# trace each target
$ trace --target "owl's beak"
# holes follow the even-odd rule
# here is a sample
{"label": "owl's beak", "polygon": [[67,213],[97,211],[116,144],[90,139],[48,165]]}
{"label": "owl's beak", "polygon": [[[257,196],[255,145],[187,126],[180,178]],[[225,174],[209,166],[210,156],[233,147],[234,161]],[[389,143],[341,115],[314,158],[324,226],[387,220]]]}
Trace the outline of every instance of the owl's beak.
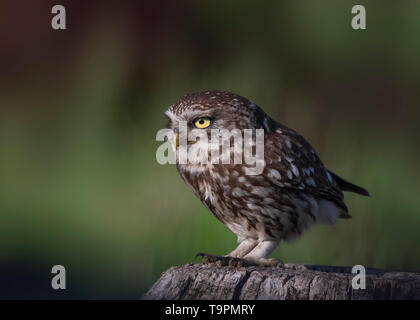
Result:
{"label": "owl's beak", "polygon": [[174,136],[174,144],[176,148],[177,150],[179,146],[179,137],[178,133],[175,133]]}

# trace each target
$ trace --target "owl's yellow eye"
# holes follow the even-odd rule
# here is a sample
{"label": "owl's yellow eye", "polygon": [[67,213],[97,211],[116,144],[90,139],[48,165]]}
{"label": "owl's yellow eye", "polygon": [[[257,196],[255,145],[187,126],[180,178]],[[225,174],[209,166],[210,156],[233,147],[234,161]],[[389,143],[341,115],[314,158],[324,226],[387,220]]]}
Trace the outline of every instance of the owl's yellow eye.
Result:
{"label": "owl's yellow eye", "polygon": [[195,127],[196,127],[200,129],[206,128],[211,125],[211,120],[208,118],[201,118],[197,119],[194,123]]}

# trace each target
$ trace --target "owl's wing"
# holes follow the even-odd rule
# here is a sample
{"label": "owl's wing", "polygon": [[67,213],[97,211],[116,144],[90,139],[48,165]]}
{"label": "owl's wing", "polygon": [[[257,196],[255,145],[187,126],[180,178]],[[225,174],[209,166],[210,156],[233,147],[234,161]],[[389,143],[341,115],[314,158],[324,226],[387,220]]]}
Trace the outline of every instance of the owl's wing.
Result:
{"label": "owl's wing", "polygon": [[329,200],[335,203],[346,212],[349,211],[343,201],[343,194],[331,175],[325,167],[312,147],[303,137],[293,130],[284,126],[280,126],[275,131],[268,133],[266,137],[264,150],[265,156],[267,175],[270,181],[274,184],[282,188],[290,188],[307,192],[319,198]]}

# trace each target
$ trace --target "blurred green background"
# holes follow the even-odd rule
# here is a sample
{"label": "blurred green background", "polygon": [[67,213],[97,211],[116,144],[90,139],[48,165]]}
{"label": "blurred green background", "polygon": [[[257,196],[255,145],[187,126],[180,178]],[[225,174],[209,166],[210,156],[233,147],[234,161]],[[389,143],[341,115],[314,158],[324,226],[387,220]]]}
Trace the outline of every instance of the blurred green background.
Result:
{"label": "blurred green background", "polygon": [[[172,1],[59,1],[67,9],[67,31],[53,31],[50,26],[52,1],[6,1],[0,3],[0,298],[139,298],[167,267],[192,262],[197,251],[223,255],[235,248],[236,238],[226,227],[219,223],[182,182],[173,165],[160,166],[155,159],[155,152],[160,143],[155,141],[156,132],[167,124],[163,112],[182,95],[199,90],[220,89],[235,92],[254,101],[278,121],[300,132],[311,142],[328,168],[370,191],[371,199],[346,193],[346,202],[354,219],[341,221],[335,226],[315,226],[296,243],[280,245],[273,255],[287,262],[335,265],[356,265],[410,271],[420,271],[420,206],[419,95],[420,73],[420,1],[360,1]],[[366,5],[368,29],[358,32],[351,28],[351,7],[356,4]],[[50,287],[52,265],[63,264],[67,271],[67,290],[55,291]]]}

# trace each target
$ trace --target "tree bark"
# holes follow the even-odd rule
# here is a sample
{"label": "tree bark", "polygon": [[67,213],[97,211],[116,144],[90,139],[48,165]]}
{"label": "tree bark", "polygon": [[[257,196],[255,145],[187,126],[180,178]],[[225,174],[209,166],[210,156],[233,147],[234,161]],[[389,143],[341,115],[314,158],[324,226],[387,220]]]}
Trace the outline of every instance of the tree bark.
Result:
{"label": "tree bark", "polygon": [[375,269],[366,269],[366,276],[365,289],[353,289],[351,280],[357,275],[350,272],[352,267],[339,267],[289,264],[277,268],[251,266],[241,267],[221,266],[215,263],[205,264],[199,263],[173,267],[165,271],[158,280],[142,298],[146,300],[198,300],[243,300],[256,299],[273,300],[284,299],[339,300],[382,299],[420,299],[420,273],[400,272],[393,272]]}

